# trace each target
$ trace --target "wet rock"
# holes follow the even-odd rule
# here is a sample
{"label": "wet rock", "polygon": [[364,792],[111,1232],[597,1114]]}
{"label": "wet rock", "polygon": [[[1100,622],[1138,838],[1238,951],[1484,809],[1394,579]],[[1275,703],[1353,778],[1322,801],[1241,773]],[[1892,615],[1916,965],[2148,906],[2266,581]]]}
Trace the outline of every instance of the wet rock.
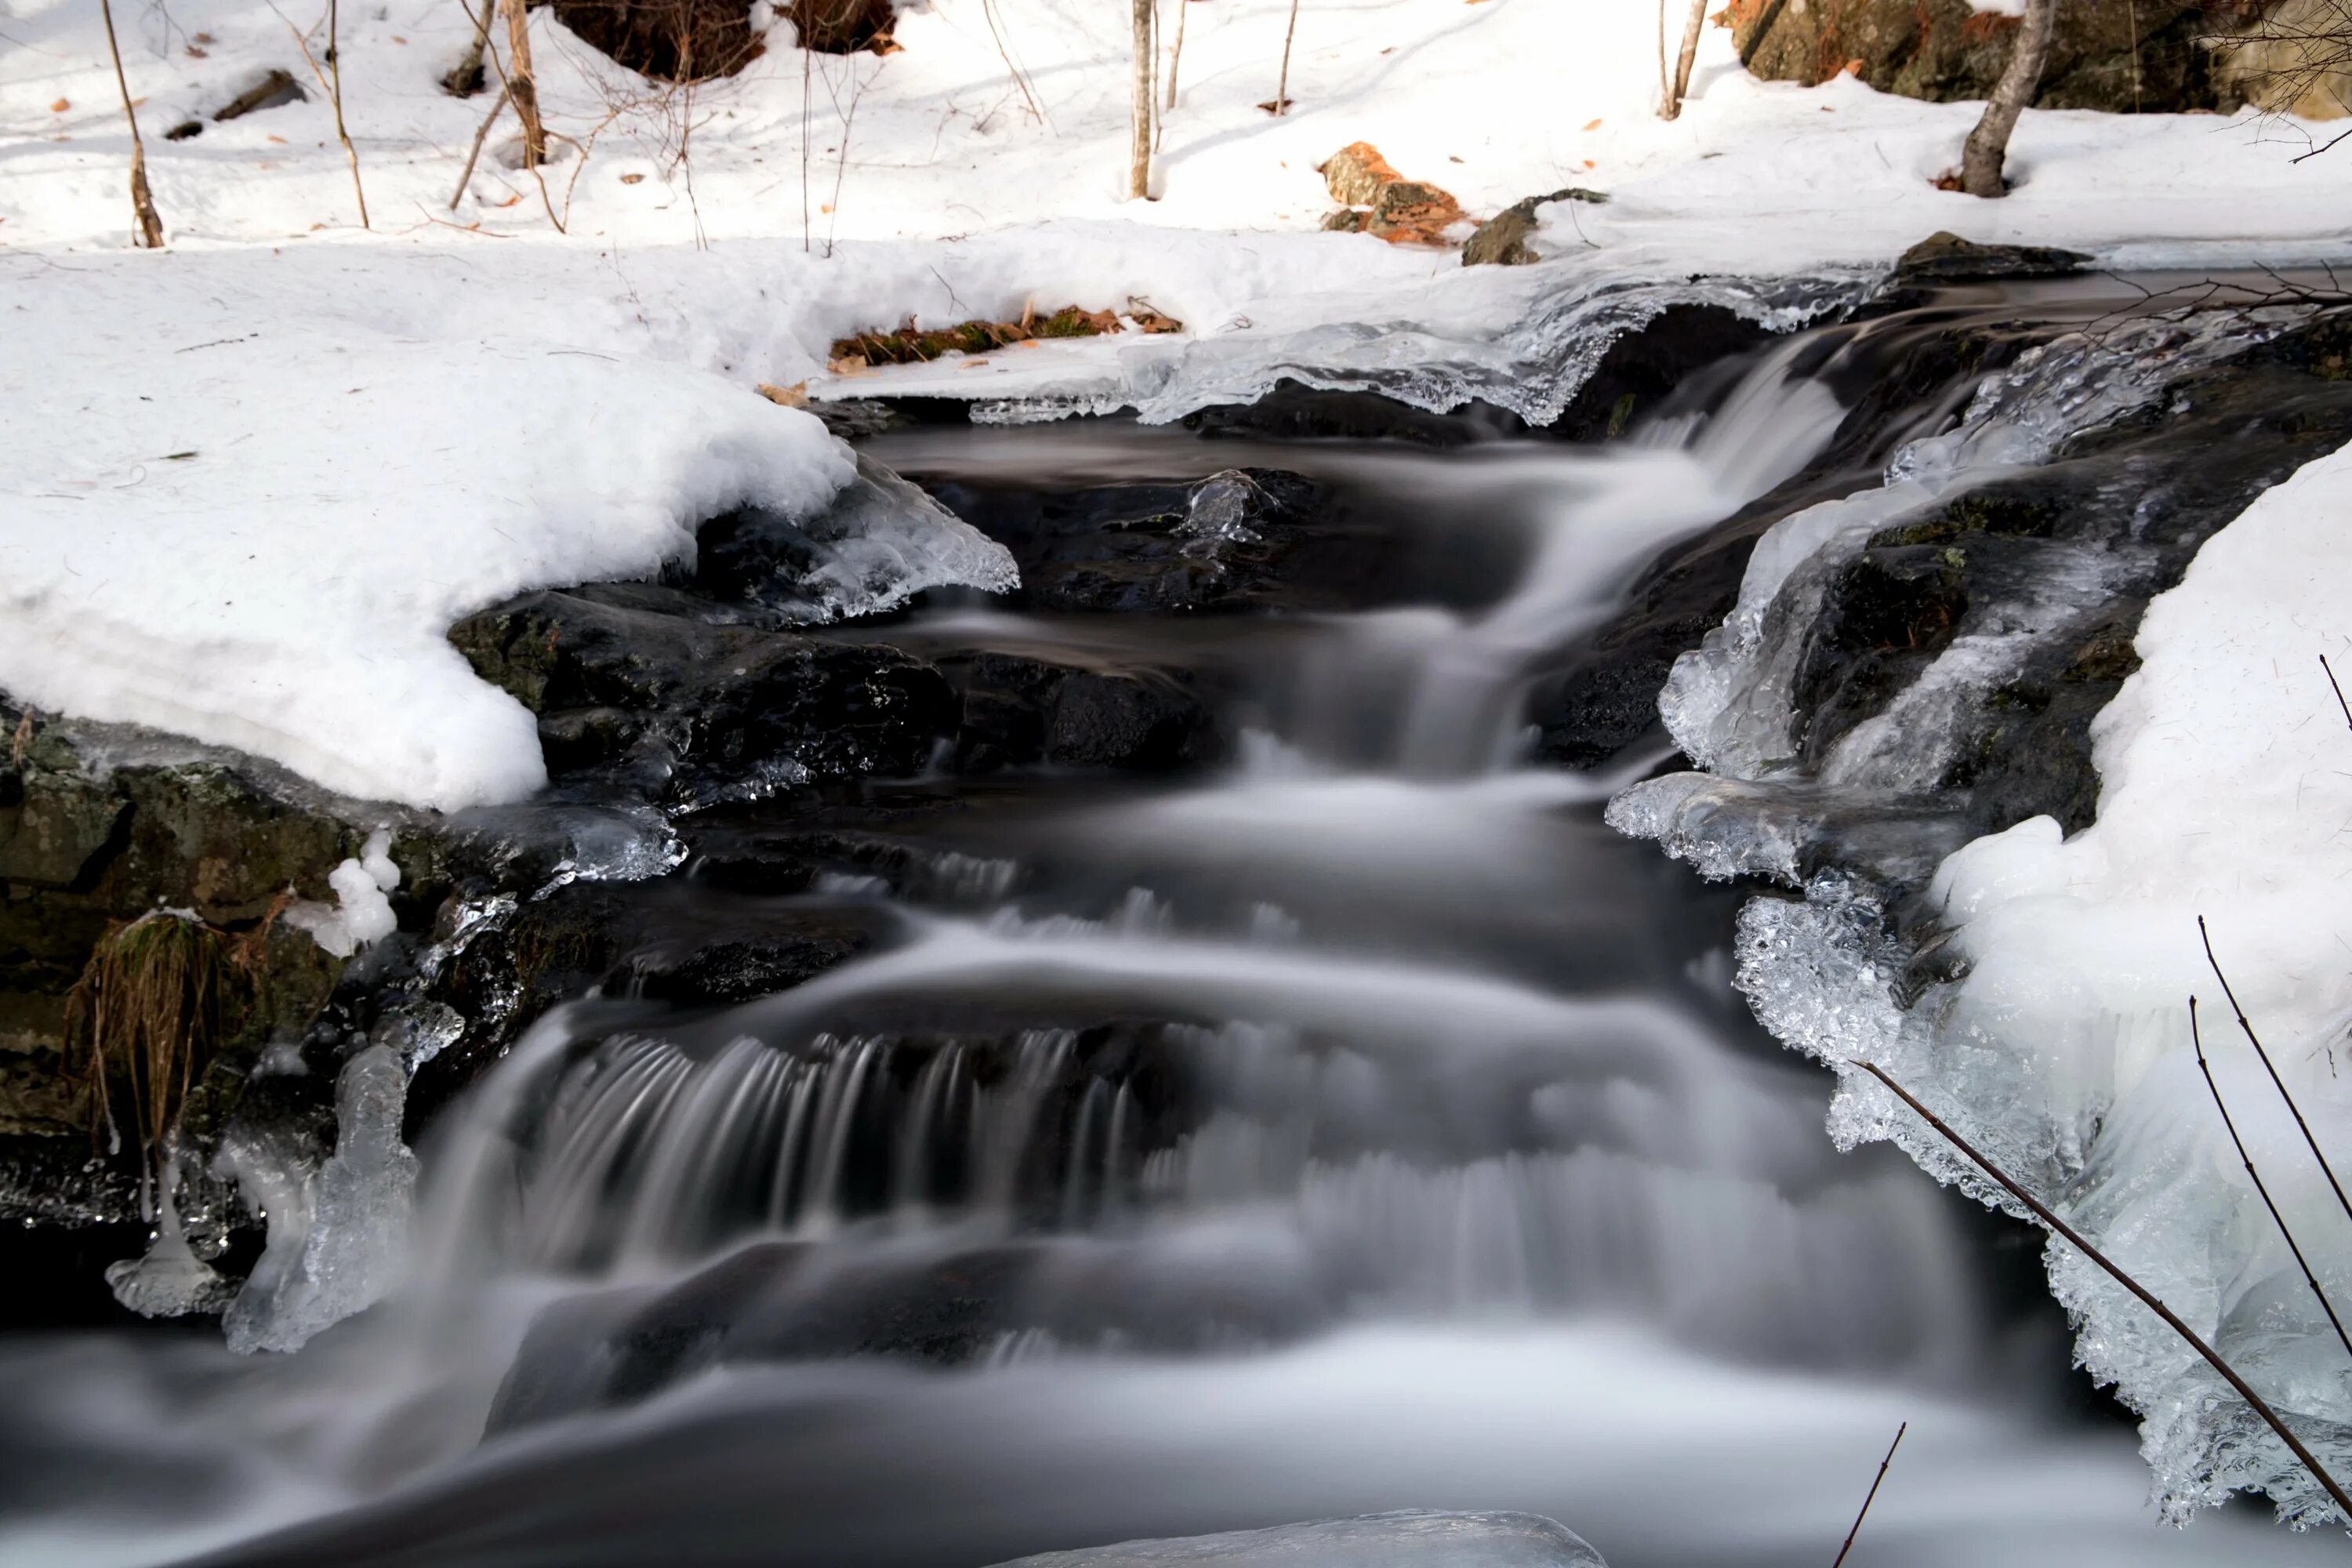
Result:
{"label": "wet rock", "polygon": [[732,791],[793,788],[824,777],[916,773],[955,724],[954,696],[935,669],[886,647],[833,642],[726,619],[726,611],[681,591],[651,584],[605,584],[530,595],[466,618],[451,629],[450,638],[483,678],[509,691],[541,718],[541,741],[552,773],[609,772],[675,805],[706,804]]}
{"label": "wet rock", "polygon": [[941,658],[940,667],[963,695],[963,721],[956,739],[955,765],[961,773],[976,773],[1039,763],[1065,767],[1164,771],[1211,760],[1222,751],[1208,712],[1184,675],[1150,670],[1099,670],[1005,653],[985,652]]}
{"label": "wet rock", "polygon": [[1297,475],[1265,468],[1236,468],[1192,483],[1133,484],[1058,492],[995,490],[960,485],[940,486],[940,500],[1011,549],[1020,567],[1023,585],[1010,596],[1018,607],[1060,611],[1192,613],[1280,606],[1296,590],[1300,555],[1310,544],[1310,527],[1328,500],[1325,488]]}
{"label": "wet rock", "polygon": [[1599,204],[1608,201],[1606,194],[1581,187],[1567,187],[1547,195],[1527,197],[1484,223],[1465,245],[1462,258],[1464,265],[1528,265],[1542,258],[1529,243],[1538,227],[1538,208],[1547,204],[1573,201]]}
{"label": "wet rock", "polygon": [[1524,433],[1528,427],[1517,416],[1488,405],[1474,404],[1437,415],[1371,392],[1315,388],[1286,377],[1253,404],[1212,405],[1183,416],[1182,426],[1207,437],[1267,436],[1286,439],[1314,438],[1402,441],[1436,448],[1448,448]]}
{"label": "wet rock", "polygon": [[1948,232],[1938,232],[1907,249],[1898,260],[1889,288],[1920,287],[1957,282],[2032,278],[2063,275],[2081,270],[2094,260],[2089,255],[2058,248],[1974,243]]}
{"label": "wet rock", "polygon": [[[2019,26],[2018,18],[1976,8],[1967,0],[1732,0],[1727,10],[1739,57],[1755,76],[1814,85],[1850,69],[1876,90],[1937,102],[1986,99],[2006,66]],[[2202,40],[2221,28],[2208,0],[2138,0],[2138,4],[2063,5],[2033,106],[2116,112],[2172,112],[2236,108],[2241,89],[2223,81],[2215,53]]]}

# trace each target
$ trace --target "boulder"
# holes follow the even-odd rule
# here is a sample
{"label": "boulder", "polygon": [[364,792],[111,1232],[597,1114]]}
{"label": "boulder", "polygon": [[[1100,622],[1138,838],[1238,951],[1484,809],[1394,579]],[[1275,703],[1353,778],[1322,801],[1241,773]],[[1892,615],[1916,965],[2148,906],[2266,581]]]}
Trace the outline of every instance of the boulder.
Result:
{"label": "boulder", "polygon": [[1937,233],[1907,249],[1898,260],[1890,287],[1928,286],[1956,282],[2058,276],[2080,270],[2094,259],[2088,255],[2059,248],[1977,244],[1946,231]]}
{"label": "boulder", "polygon": [[[1935,101],[1986,99],[2007,64],[2020,21],[1996,12],[1977,10],[1968,0],[1731,0],[1723,15],[1732,27],[1739,57],[1755,76],[1814,85],[1848,70],[1881,91]],[[2216,51],[2204,41],[2240,24],[2245,7],[2197,0],[2083,0],[2060,5],[2052,51],[2034,101],[2035,107],[2132,112],[2231,110],[2242,101],[2242,88],[2226,78]]]}
{"label": "boulder", "polygon": [[1609,199],[1606,194],[1581,187],[1569,187],[1545,195],[1525,198],[1482,225],[1463,248],[1464,265],[1525,265],[1542,259],[1529,243],[1538,226],[1537,208],[1547,204],[1568,201],[1603,204]]}
{"label": "boulder", "polygon": [[1341,204],[1341,210],[1326,217],[1325,229],[1365,233],[1392,243],[1443,245],[1451,243],[1447,231],[1466,219],[1454,195],[1431,183],[1407,179],[1369,143],[1359,142],[1342,149],[1318,168],[1333,198]]}

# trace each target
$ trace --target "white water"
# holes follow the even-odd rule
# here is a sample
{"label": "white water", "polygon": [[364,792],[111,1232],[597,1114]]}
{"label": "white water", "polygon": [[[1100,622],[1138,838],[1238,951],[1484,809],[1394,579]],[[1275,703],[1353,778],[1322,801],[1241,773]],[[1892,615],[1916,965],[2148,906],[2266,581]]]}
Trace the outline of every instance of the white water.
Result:
{"label": "white water", "polygon": [[[301,1531],[227,1553],[237,1563],[983,1563],[1029,1551],[1400,1507],[1525,1508],[1555,1514],[1619,1564],[1824,1563],[1897,1421],[1913,1427],[1869,1538],[1881,1562],[2037,1563],[2302,1561],[2308,1546],[2223,1520],[2159,1534],[2126,1440],[2070,1428],[2006,1384],[2032,1355],[2000,1340],[1951,1207],[1899,1160],[1838,1157],[1822,1138],[1822,1081],[1758,1047],[1727,1005],[1725,953],[1691,938],[1704,913],[1594,820],[1617,781],[1519,768],[1518,696],[1544,656],[1591,627],[1644,561],[1794,474],[1832,436],[1837,402],[1776,354],[1720,409],[1610,455],[1524,446],[1449,458],[1298,455],[1424,497],[1432,520],[1525,535],[1517,582],[1481,610],[1420,609],[1192,633],[1263,676],[1253,699],[1272,730],[1210,784],[940,829],[925,906],[901,903],[902,941],[787,993],[701,1016],[598,1001],[552,1014],[478,1087],[428,1160],[423,1218],[395,1298],[288,1359],[238,1363],[196,1344],[12,1362],[53,1497],[0,1523],[9,1562],[143,1562],[311,1518]],[[976,1368],[943,1373],[853,1357],[867,1302],[916,1303],[940,1280],[990,1304]],[[625,1403],[626,1330],[717,1292],[732,1302],[676,1383]],[[55,1479],[123,1461],[130,1449],[174,1504],[152,1520]],[[967,613],[935,625],[1053,645],[1149,633]],[[1181,1075],[1195,1118],[1171,1127],[1154,1073]],[[538,1414],[501,1405],[501,1386],[562,1396]]]}

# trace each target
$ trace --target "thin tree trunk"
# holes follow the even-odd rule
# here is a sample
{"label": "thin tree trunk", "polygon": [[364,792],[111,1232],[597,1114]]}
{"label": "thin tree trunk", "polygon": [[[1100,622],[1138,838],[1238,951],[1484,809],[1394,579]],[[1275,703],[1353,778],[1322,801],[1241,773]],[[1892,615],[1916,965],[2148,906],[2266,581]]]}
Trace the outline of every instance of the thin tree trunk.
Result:
{"label": "thin tree trunk", "polygon": [[137,241],[142,248],[161,248],[164,243],[163,225],[153,202],[146,171],[142,142],[136,122],[135,112],[124,73],[109,0],[101,0],[101,8],[111,57],[132,144],[130,181]]}
{"label": "thin tree trunk", "polygon": [[457,98],[471,97],[486,86],[484,54],[488,42],[490,25],[497,9],[497,0],[482,0],[482,9],[478,16],[471,8],[471,0],[459,0],[475,27],[470,42],[459,63],[442,78],[443,89]]}
{"label": "thin tree trunk", "polygon": [[1706,17],[1707,0],[1692,0],[1682,39],[1674,74],[1661,109],[1661,118],[1669,121],[1676,119],[1687,89]]}
{"label": "thin tree trunk", "polygon": [[503,88],[475,134],[457,187],[448,204],[449,210],[455,211],[465,195],[487,136],[509,101],[509,94]]}
{"label": "thin tree trunk", "polygon": [[1961,184],[1966,193],[1982,198],[2006,195],[2003,170],[2007,145],[2021,114],[2036,94],[2054,32],[2056,0],[2029,0],[2009,63],[1987,103],[1984,114],[1965,142]]}
{"label": "thin tree trunk", "polygon": [[1170,52],[1163,105],[1164,110],[1171,110],[1177,106],[1178,88],[1178,76],[1184,37],[1189,0],[1175,0],[1177,10],[1177,26],[1173,44]]}
{"label": "thin tree trunk", "polygon": [[339,0],[329,0],[328,17],[329,26],[328,62],[331,81],[331,95],[337,134],[346,153],[353,183],[358,209],[363,229],[372,229],[361,179],[360,167],[355,150],[344,124],[341,79],[338,30]]}
{"label": "thin tree trunk", "polygon": [[1151,129],[1153,97],[1152,39],[1153,0],[1133,0],[1134,68],[1129,197],[1148,200],[1151,152]]}
{"label": "thin tree trunk", "polygon": [[526,164],[535,169],[545,162],[546,138],[535,89],[535,79],[530,47],[525,0],[499,0],[507,21],[509,45],[505,85],[521,124]]}
{"label": "thin tree trunk", "polygon": [[1272,112],[1277,116],[1286,115],[1289,103],[1286,93],[1287,70],[1291,56],[1298,9],[1298,0],[1292,0],[1286,34],[1285,45],[1276,93],[1272,107]]}

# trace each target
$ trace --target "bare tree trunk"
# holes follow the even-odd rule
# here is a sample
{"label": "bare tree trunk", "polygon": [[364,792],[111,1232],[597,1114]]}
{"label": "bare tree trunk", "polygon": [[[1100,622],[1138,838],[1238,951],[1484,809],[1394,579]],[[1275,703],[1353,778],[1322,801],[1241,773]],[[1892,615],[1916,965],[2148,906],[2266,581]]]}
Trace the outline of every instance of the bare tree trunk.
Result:
{"label": "bare tree trunk", "polygon": [[101,8],[111,57],[132,144],[130,182],[138,243],[144,248],[161,248],[164,243],[163,225],[153,202],[146,171],[142,142],[136,123],[135,113],[123,68],[109,0],[101,0]]}
{"label": "bare tree trunk", "polygon": [[509,46],[505,86],[521,124],[526,164],[535,169],[546,161],[546,136],[540,112],[529,39],[525,0],[499,0],[507,22]]}
{"label": "bare tree trunk", "polygon": [[471,41],[459,63],[442,78],[443,89],[454,97],[469,98],[486,86],[484,54],[488,42],[490,25],[497,9],[497,0],[482,0],[482,8],[478,16],[472,9],[471,0],[459,0],[474,26]]}
{"label": "bare tree trunk", "polygon": [[1692,0],[1684,32],[1674,74],[1660,110],[1662,120],[1676,120],[1686,92],[1704,25],[1708,0]]}
{"label": "bare tree trunk", "polygon": [[1134,68],[1129,195],[1134,199],[1148,199],[1150,170],[1153,69],[1152,41],[1153,0],[1133,0]]}
{"label": "bare tree trunk", "polygon": [[1298,10],[1298,0],[1292,0],[1286,34],[1285,45],[1276,93],[1270,110],[1276,116],[1286,115],[1290,103],[1286,95],[1287,73]]}
{"label": "bare tree trunk", "polygon": [[2009,63],[1988,101],[1982,117],[1965,142],[1961,183],[1966,193],[1981,197],[1999,197],[2006,195],[2003,169],[2007,145],[2021,112],[2036,94],[2054,31],[2056,0],[2029,0]]}
{"label": "bare tree trunk", "polygon": [[360,167],[355,150],[344,124],[340,65],[337,0],[329,0],[328,17],[329,25],[328,64],[331,79],[331,95],[337,134],[346,153],[353,183],[358,209],[363,229],[372,229],[361,179]]}
{"label": "bare tree trunk", "polygon": [[1177,106],[1178,88],[1178,76],[1184,37],[1189,0],[1175,0],[1177,11],[1177,25],[1173,44],[1170,53],[1163,106],[1163,110],[1171,110]]}

